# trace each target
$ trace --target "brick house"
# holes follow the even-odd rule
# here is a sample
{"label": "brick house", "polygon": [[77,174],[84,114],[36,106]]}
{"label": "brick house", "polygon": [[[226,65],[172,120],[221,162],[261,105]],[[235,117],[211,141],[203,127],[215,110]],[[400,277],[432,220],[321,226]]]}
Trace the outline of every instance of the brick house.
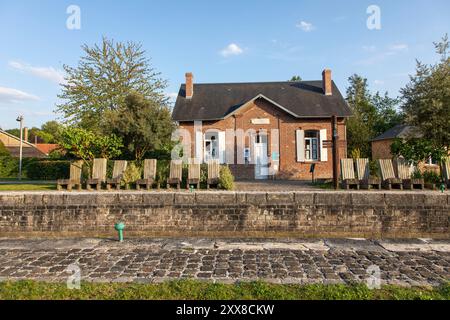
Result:
{"label": "brick house", "polygon": [[[24,134],[22,146],[22,154],[24,158],[47,158],[51,152],[59,147],[55,144],[33,144],[28,142],[28,132],[27,128],[24,128]],[[20,138],[0,129],[0,141],[5,147],[8,151],[12,157],[19,157],[20,153]]]}
{"label": "brick house", "polygon": [[192,73],[186,73],[186,83],[181,85],[172,116],[184,133],[182,137],[185,152],[202,162],[215,158],[224,164],[228,164],[237,179],[266,179],[274,176],[283,179],[309,180],[311,164],[315,164],[315,177],[319,179],[328,179],[333,177],[332,149],[329,144],[332,139],[333,130],[332,117],[337,116],[338,152],[339,158],[346,157],[347,153],[346,130],[346,119],[351,116],[351,111],[331,77],[331,70],[324,70],[321,81],[248,83],[194,84]]}
{"label": "brick house", "polygon": [[391,153],[391,146],[394,141],[398,138],[402,139],[406,138],[411,135],[417,136],[413,127],[406,125],[397,125],[378,136],[371,141],[372,155],[373,160],[382,159],[390,159],[394,156]]}
{"label": "brick house", "polygon": [[[391,159],[394,157],[391,152],[391,146],[393,142],[397,139],[405,139],[409,137],[413,137],[420,138],[421,134],[419,133],[415,127],[407,125],[397,125],[375,138],[371,140],[372,158],[373,160],[382,159]],[[419,163],[418,168],[422,171],[433,171],[440,175],[440,168],[439,164],[431,159],[430,159],[425,163]]]}

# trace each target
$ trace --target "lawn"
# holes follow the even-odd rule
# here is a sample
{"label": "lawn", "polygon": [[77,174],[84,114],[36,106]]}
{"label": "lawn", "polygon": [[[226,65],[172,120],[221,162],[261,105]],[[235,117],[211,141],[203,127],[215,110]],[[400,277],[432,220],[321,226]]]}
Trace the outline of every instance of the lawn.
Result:
{"label": "lawn", "polygon": [[371,290],[366,286],[361,284],[347,285],[290,285],[270,284],[262,282],[256,282],[232,284],[222,284],[196,281],[192,280],[181,280],[155,284],[94,283],[82,283],[80,290],[68,290],[65,284],[49,283],[32,281],[0,282],[0,300],[14,299],[73,300],[77,299],[90,300],[129,300],[133,299],[158,300],[432,300],[450,300],[450,283],[434,288],[405,288],[393,286],[384,286],[380,289]]}
{"label": "lawn", "polygon": [[0,184],[0,191],[43,191],[56,190],[56,184],[49,183],[47,184],[38,184],[26,183],[24,184]]}

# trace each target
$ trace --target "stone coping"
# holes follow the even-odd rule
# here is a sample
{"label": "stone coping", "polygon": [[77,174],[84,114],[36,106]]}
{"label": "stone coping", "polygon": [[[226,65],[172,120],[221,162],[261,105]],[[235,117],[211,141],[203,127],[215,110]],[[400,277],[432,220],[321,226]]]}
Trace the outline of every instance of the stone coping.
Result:
{"label": "stone coping", "polygon": [[163,190],[165,189],[158,190],[154,189],[149,191],[143,190],[115,190],[89,191],[85,190],[79,191],[58,191],[54,190],[46,191],[0,191],[0,196],[5,195],[36,194],[40,194],[45,195],[49,194],[53,195],[58,194],[65,195],[69,194],[80,195],[87,195],[118,194],[199,194],[263,194],[261,193],[270,194],[290,194],[294,193],[305,194],[353,194],[405,194],[446,195],[450,195],[450,191],[441,192],[436,190],[355,190],[307,190],[301,191],[297,190],[293,191],[234,191],[212,190],[203,190],[191,192],[187,190]]}
{"label": "stone coping", "polygon": [[377,207],[382,206],[405,207],[438,207],[445,208],[450,205],[450,193],[410,191],[406,192],[386,191],[315,191],[277,192],[227,192],[221,191],[199,192],[145,192],[127,191],[105,192],[48,192],[36,191],[34,192],[0,192],[0,207],[28,205],[91,205],[140,204],[181,205],[185,204],[250,205],[284,205],[289,204],[306,205],[353,206],[370,206]]}

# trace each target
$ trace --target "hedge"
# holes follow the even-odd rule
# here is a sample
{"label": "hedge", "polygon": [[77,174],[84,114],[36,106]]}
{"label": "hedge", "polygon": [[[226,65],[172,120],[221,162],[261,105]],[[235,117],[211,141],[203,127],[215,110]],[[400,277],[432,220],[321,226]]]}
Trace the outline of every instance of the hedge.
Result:
{"label": "hedge", "polygon": [[[22,176],[24,179],[35,180],[48,180],[67,179],[70,175],[70,161],[65,160],[37,159],[23,158],[23,165]],[[0,157],[0,179],[5,178],[18,178],[18,173],[19,161],[17,158],[7,157]],[[166,181],[169,176],[170,160],[158,160],[157,165],[157,173],[156,182],[160,183],[161,187],[166,187]],[[206,188],[207,174],[207,164],[201,164],[201,186]],[[108,160],[107,165],[107,176],[110,177],[112,175],[114,160]],[[89,167],[93,165],[91,163],[88,165],[84,165],[82,177],[85,179],[89,177]],[[185,164],[182,171],[183,177],[183,182],[182,187],[185,187],[185,183],[188,173],[188,166]],[[129,163],[135,163],[142,173],[142,164],[138,165],[135,161],[129,161]],[[232,178],[231,171],[227,176],[227,182]],[[227,185],[222,187],[230,186],[232,189],[232,183],[223,183],[221,183]]]}
{"label": "hedge", "polygon": [[[24,157],[22,167],[22,175],[24,179],[37,180],[53,180],[69,178],[70,172],[70,161],[56,160],[45,160],[25,158]],[[19,159],[10,157],[0,157],[0,178],[18,178]]]}
{"label": "hedge", "polygon": [[46,160],[36,160],[29,163],[26,167],[27,178],[34,180],[49,180],[66,179],[70,177],[70,161],[64,161],[60,160],[56,161]]}

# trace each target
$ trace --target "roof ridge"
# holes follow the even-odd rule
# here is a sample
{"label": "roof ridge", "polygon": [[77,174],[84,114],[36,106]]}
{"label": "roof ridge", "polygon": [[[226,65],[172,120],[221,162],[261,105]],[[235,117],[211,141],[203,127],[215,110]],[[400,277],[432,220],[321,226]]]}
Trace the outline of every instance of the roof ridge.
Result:
{"label": "roof ridge", "polygon": [[[302,81],[266,81],[246,82],[227,82],[207,83],[194,83],[194,85],[233,85],[252,84],[292,84],[305,83],[318,82],[322,82],[322,80],[306,80]],[[181,85],[185,85],[184,83]]]}

